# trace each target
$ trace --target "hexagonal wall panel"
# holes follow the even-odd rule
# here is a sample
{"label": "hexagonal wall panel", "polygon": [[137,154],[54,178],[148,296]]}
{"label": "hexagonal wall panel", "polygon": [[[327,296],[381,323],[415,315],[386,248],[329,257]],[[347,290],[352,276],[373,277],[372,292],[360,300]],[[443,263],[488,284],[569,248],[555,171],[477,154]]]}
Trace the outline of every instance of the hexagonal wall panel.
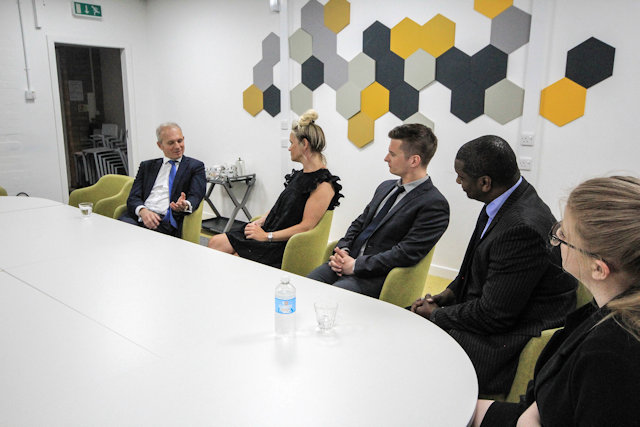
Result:
{"label": "hexagonal wall panel", "polygon": [[254,66],[253,71],[253,80],[254,84],[262,91],[266,89],[273,84],[273,65],[272,65],[262,60]]}
{"label": "hexagonal wall panel", "polygon": [[374,120],[377,119],[389,111],[389,91],[377,82],[375,82],[363,90],[361,94],[361,111]]}
{"label": "hexagonal wall panel", "polygon": [[419,102],[419,93],[420,92],[404,81],[403,83],[395,87],[390,91],[389,100],[389,111],[401,120],[403,120],[418,112]]}
{"label": "hexagonal wall panel", "polygon": [[293,33],[289,38],[289,43],[290,57],[296,61],[301,64],[309,58],[312,54],[312,36],[301,28]]}
{"label": "hexagonal wall panel", "polygon": [[405,59],[415,52],[420,46],[422,35],[422,27],[418,24],[409,18],[405,18],[399,23],[391,28],[390,37],[390,50],[402,58]]}
{"label": "hexagonal wall panel", "polygon": [[495,18],[495,17],[501,13],[513,4],[513,0],[474,0],[474,9],[479,12],[491,19]]}
{"label": "hexagonal wall panel", "polygon": [[540,104],[540,114],[558,126],[562,126],[580,117],[584,114],[586,95],[587,90],[582,86],[565,77],[553,84],[542,90]]}
{"label": "hexagonal wall panel", "polygon": [[390,29],[378,21],[376,21],[363,32],[363,52],[373,59],[377,60],[382,58],[390,52]]}
{"label": "hexagonal wall panel", "polygon": [[324,81],[324,66],[322,62],[318,60],[315,56],[312,56],[304,62],[301,67],[302,73],[302,84],[303,84],[313,91],[319,87]]}
{"label": "hexagonal wall panel", "polygon": [[263,94],[261,90],[255,85],[250,85],[243,93],[243,108],[253,116],[256,116],[263,108]]}
{"label": "hexagonal wall panel", "polygon": [[291,90],[290,95],[291,109],[299,115],[301,115],[313,106],[313,95],[311,90],[302,84],[299,84]]}
{"label": "hexagonal wall panel", "polygon": [[615,48],[593,37],[570,50],[567,55],[566,77],[586,88],[588,88],[611,76],[613,71],[615,52]]}
{"label": "hexagonal wall panel", "polygon": [[280,61],[280,38],[276,34],[272,32],[263,40],[262,45],[262,51],[263,61],[273,66]]}
{"label": "hexagonal wall panel", "polygon": [[531,19],[531,15],[517,8],[512,6],[494,18],[491,23],[491,35],[490,40],[491,44],[507,54],[511,53],[529,42]]}
{"label": "hexagonal wall panel", "polygon": [[441,83],[447,88],[452,89],[469,79],[469,75],[471,74],[471,57],[465,53],[454,47],[453,47],[436,59],[436,80]]}
{"label": "hexagonal wall panel", "polygon": [[444,53],[454,46],[455,38],[455,23],[444,16],[439,14],[423,25],[422,34],[422,49],[429,53],[436,58]]}
{"label": "hexagonal wall panel", "polygon": [[348,82],[336,91],[336,110],[346,119],[350,118],[360,111],[361,89],[351,82]]}
{"label": "hexagonal wall panel", "polygon": [[325,83],[335,90],[339,89],[342,86],[348,81],[348,62],[341,57],[336,55],[324,62],[324,79]]}
{"label": "hexagonal wall panel", "polygon": [[404,60],[394,53],[389,51],[387,54],[376,60],[376,81],[383,85],[385,87],[390,90],[403,82],[404,76]]}
{"label": "hexagonal wall panel", "polygon": [[335,56],[337,51],[337,35],[324,26],[312,35],[312,42],[313,56],[324,62]]}
{"label": "hexagonal wall panel", "polygon": [[337,34],[349,24],[350,20],[350,3],[346,0],[329,0],[324,7],[324,22],[325,26],[335,33]]}
{"label": "hexagonal wall panel", "polygon": [[373,141],[374,137],[374,120],[366,114],[362,112],[360,112],[349,119],[348,124],[348,139],[355,145],[360,148]]}
{"label": "hexagonal wall panel", "polygon": [[483,90],[498,82],[506,77],[507,67],[508,55],[490,44],[471,57],[471,65],[469,78],[477,83]]}
{"label": "hexagonal wall panel", "polygon": [[404,80],[416,89],[421,90],[435,80],[436,64],[436,60],[432,55],[421,49],[419,49],[405,60],[404,69]]}
{"label": "hexagonal wall panel", "polygon": [[465,122],[468,123],[474,119],[482,115],[484,111],[484,98],[485,90],[476,83],[471,80],[468,80],[451,90],[451,113]]}
{"label": "hexagonal wall panel", "polygon": [[301,26],[305,31],[313,36],[322,28],[326,28],[324,25],[324,7],[316,0],[310,0],[301,8]]}
{"label": "hexagonal wall panel", "polygon": [[433,131],[435,131],[435,126],[434,122],[422,114],[418,112],[417,112],[403,121],[404,124],[417,123],[422,124],[429,128]]}
{"label": "hexagonal wall panel", "polygon": [[489,88],[485,92],[485,100],[484,113],[499,123],[503,125],[522,115],[524,96],[524,90],[507,79],[504,79]]}
{"label": "hexagonal wall panel", "polygon": [[348,63],[348,77],[349,81],[356,85],[360,89],[364,89],[375,81],[375,66],[376,64],[374,60],[364,53],[359,53]]}
{"label": "hexagonal wall panel", "polygon": [[272,85],[264,91],[263,96],[263,104],[264,110],[268,113],[273,117],[280,113],[281,109],[281,94],[280,90],[276,87]]}

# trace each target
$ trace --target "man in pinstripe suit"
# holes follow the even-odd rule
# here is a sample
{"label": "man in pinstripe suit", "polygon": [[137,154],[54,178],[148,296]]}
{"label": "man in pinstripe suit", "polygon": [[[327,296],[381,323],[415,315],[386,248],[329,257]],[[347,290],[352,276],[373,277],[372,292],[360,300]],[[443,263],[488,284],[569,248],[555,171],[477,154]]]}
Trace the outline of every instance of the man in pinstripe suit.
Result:
{"label": "man in pinstripe suit", "polygon": [[540,199],[535,190],[520,174],[514,152],[506,141],[496,136],[484,136],[464,144],[457,153],[455,162],[456,180],[469,197],[485,204],[481,212],[458,275],[442,293],[417,300],[410,309],[449,332],[467,352],[476,370],[481,394],[503,394],[509,391],[517,366],[519,354],[530,338],[539,335],[542,330],[561,326],[567,313],[575,307],[575,280],[561,269],[560,251],[550,249],[547,235],[556,220],[547,205]]}

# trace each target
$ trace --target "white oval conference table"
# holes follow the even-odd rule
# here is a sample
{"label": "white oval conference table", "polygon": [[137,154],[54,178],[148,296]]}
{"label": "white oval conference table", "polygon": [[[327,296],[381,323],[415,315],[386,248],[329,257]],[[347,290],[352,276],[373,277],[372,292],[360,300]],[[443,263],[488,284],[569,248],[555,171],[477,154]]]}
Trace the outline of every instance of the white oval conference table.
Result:
{"label": "white oval conference table", "polygon": [[[477,396],[476,374],[469,359],[456,342],[436,326],[414,314],[394,305],[293,275],[292,280],[297,289],[297,333],[291,340],[274,336],[274,289],[284,272],[94,214],[84,219],[76,208],[45,199],[0,196],[0,425],[21,426],[123,425],[142,426],[208,425],[223,426],[465,426],[471,421]],[[335,329],[326,335],[316,328],[313,302],[323,299],[336,300],[339,306]]]}

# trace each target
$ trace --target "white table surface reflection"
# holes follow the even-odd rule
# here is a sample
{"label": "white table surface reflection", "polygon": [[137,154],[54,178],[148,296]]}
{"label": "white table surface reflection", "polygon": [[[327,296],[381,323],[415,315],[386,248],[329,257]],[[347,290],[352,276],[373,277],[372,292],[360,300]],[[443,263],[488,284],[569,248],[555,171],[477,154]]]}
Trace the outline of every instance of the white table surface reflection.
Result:
{"label": "white table surface reflection", "polygon": [[[472,417],[477,393],[476,375],[466,354],[446,333],[423,319],[399,307],[293,275],[298,297],[297,333],[294,339],[277,339],[273,333],[274,289],[284,272],[97,215],[82,219],[77,208],[54,203],[36,208],[10,208],[11,200],[0,201],[0,232],[3,242],[0,252],[0,370],[0,425],[318,425],[411,425],[465,426]],[[324,335],[316,327],[313,303],[324,298],[340,303],[334,331]]]}

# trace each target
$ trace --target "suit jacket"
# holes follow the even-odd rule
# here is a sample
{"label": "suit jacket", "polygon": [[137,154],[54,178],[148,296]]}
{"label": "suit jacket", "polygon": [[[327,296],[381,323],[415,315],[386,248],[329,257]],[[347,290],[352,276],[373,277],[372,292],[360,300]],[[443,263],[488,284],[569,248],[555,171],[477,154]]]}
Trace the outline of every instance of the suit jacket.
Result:
{"label": "suit jacket", "polygon": [[[447,200],[433,184],[431,178],[427,180],[407,194],[395,204],[368,239],[364,253],[357,257],[354,275],[358,277],[367,278],[380,277],[380,286],[389,271],[395,267],[405,267],[414,265],[424,258],[446,230],[449,220],[449,206]],[[344,237],[338,243],[338,247],[350,248],[358,235],[373,219],[379,205],[396,184],[398,180],[388,180],[378,186],[371,201],[360,216],[352,222]]]}
{"label": "suit jacket", "polygon": [[576,280],[562,270],[559,248],[551,248],[548,242],[548,234],[554,223],[555,219],[548,207],[538,196],[533,187],[524,179],[505,202],[496,215],[482,238],[471,242],[467,250],[459,274],[448,287],[456,296],[456,304],[434,310],[430,319],[452,335],[469,355],[478,375],[480,394],[507,393],[514,378],[520,352],[531,336],[539,336],[542,330],[561,326],[565,317],[575,306]]}
{"label": "suit jacket", "polygon": [[[186,198],[191,204],[193,212],[195,211],[204,197],[206,186],[206,180],[203,162],[186,156],[183,156],[175,176],[170,197],[170,201],[176,202],[183,191],[186,195]],[[135,208],[143,204],[150,194],[160,169],[163,163],[163,158],[159,158],[141,162],[135,179],[127,201],[128,214],[136,219]],[[173,215],[178,226],[178,233],[181,233],[183,218],[186,213],[182,212],[174,212]]]}

